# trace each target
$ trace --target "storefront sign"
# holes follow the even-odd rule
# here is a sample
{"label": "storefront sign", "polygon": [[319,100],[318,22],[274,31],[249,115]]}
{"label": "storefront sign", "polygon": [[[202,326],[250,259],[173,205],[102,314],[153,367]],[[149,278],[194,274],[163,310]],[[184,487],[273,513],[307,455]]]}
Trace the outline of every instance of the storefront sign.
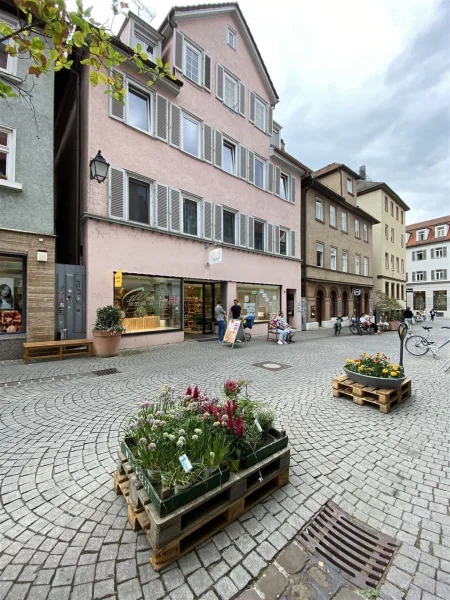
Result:
{"label": "storefront sign", "polygon": [[406,288],[406,292],[411,293],[414,291],[413,288]]}
{"label": "storefront sign", "polygon": [[123,272],[121,269],[115,273],[114,280],[114,287],[119,288],[121,288],[123,284]]}
{"label": "storefront sign", "polygon": [[355,297],[359,297],[361,294],[361,290],[358,288],[354,288],[353,290],[353,294]]}
{"label": "storefront sign", "polygon": [[222,248],[215,248],[209,252],[209,264],[211,265],[221,263],[223,257]]}

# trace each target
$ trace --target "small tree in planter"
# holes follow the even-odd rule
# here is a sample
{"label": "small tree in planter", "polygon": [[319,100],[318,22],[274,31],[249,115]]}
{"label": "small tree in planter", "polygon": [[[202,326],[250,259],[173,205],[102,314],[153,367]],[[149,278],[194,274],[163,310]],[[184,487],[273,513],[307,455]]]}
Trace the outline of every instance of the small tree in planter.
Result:
{"label": "small tree in planter", "polygon": [[394,298],[389,296],[383,292],[376,290],[377,301],[376,308],[381,312],[386,315],[386,320],[389,322],[391,330],[397,330],[399,323],[399,313],[402,309],[402,305]]}
{"label": "small tree in planter", "polygon": [[111,305],[97,309],[97,317],[93,329],[94,343],[96,355],[100,357],[112,357],[118,355],[119,347],[121,336],[125,329],[122,324],[122,311],[118,308]]}

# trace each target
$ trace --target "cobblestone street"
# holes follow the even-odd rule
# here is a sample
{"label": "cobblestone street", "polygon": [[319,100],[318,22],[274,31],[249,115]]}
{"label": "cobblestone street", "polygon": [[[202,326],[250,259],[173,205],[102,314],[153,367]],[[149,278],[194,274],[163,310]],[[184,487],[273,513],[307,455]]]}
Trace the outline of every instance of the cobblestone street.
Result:
{"label": "cobblestone street", "polygon": [[[345,358],[381,351],[398,361],[399,343],[397,333],[361,337],[345,335],[335,338],[331,330],[296,334],[296,345],[282,346],[254,337],[247,347],[230,348],[214,342],[192,342],[123,353],[115,359],[77,359],[24,364],[13,362],[0,364],[0,382],[11,384],[0,388],[0,492],[0,599],[86,600],[108,598],[123,600],[187,600],[195,598],[230,600],[251,587],[279,552],[296,537],[299,530],[330,499],[364,523],[402,542],[381,589],[380,598],[413,600],[450,599],[450,346],[445,347],[435,361],[430,353],[417,359],[405,353],[406,374],[412,378],[413,397],[385,415],[372,406],[358,406],[345,398],[332,398],[332,377],[341,374]],[[269,400],[278,410],[277,424],[288,431],[291,453],[290,483],[207,543],[159,574],[149,566],[149,545],[143,533],[134,533],[128,525],[125,498],[114,495],[113,482],[120,427],[135,410],[137,402],[158,392],[166,381],[181,391],[189,384],[218,395],[226,378],[250,378],[252,398]],[[442,342],[450,331],[439,328],[449,322],[434,322],[433,335]],[[289,365],[278,372],[252,366],[262,362]],[[99,378],[91,371],[115,367],[121,372]]]}

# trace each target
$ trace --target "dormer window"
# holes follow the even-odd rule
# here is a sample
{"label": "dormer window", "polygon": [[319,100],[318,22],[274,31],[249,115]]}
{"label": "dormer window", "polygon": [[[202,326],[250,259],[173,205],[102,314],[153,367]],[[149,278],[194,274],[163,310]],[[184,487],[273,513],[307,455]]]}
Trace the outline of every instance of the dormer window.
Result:
{"label": "dormer window", "polygon": [[353,180],[351,177],[347,177],[347,192],[352,195],[353,195]]}
{"label": "dormer window", "polygon": [[138,46],[138,43],[142,47],[142,51],[146,53],[151,61],[155,58],[155,44],[151,42],[143,35],[136,31],[134,33],[134,40],[135,42],[134,47]]}
{"label": "dormer window", "polygon": [[154,62],[156,58],[161,58],[161,37],[156,30],[152,31],[144,30],[137,23],[133,23],[132,31],[130,37],[130,46],[134,49],[140,46],[141,52],[147,54],[149,60]]}
{"label": "dormer window", "polygon": [[236,51],[237,41],[237,34],[229,25],[227,28],[227,44]]}
{"label": "dormer window", "polygon": [[416,233],[416,241],[425,241],[427,238],[427,230],[425,229],[421,230],[418,230]]}
{"label": "dormer window", "polygon": [[443,225],[435,228],[435,237],[437,238],[446,236],[446,227],[447,226]]}

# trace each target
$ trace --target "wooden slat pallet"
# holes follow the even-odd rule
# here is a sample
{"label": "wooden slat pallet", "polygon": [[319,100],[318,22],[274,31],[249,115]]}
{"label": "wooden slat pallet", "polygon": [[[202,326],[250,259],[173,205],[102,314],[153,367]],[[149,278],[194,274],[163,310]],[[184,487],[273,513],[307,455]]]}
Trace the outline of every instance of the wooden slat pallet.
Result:
{"label": "wooden slat pallet", "polygon": [[400,404],[412,396],[411,378],[406,379],[400,387],[395,389],[387,389],[377,388],[354,382],[345,375],[334,378],[332,385],[334,398],[343,396],[351,398],[355,404],[362,405],[369,403],[378,405],[381,413],[389,413],[391,409]]}
{"label": "wooden slat pallet", "polygon": [[159,571],[177,560],[226,526],[281,487],[289,482],[289,449],[284,449],[247,470],[232,475],[227,483],[212,490],[203,496],[192,501],[166,517],[159,517],[124,456],[119,451],[118,469],[114,475],[114,488],[117,494],[124,493],[128,506],[128,519],[133,530],[144,529],[152,550],[150,562],[154,570]]}

